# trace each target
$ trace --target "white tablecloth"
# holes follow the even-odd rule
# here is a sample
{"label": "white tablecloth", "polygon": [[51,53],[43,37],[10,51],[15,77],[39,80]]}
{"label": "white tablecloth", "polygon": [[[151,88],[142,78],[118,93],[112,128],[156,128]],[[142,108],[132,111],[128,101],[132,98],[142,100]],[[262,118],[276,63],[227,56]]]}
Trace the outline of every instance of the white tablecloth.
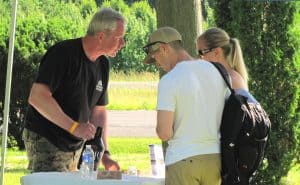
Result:
{"label": "white tablecloth", "polygon": [[42,172],[40,173],[35,173],[21,177],[21,185],[164,185],[164,179],[160,178],[150,177],[126,176],[123,176],[122,180],[104,179],[91,180],[83,179],[80,176],[79,172],[67,172],[69,173],[61,172]]}

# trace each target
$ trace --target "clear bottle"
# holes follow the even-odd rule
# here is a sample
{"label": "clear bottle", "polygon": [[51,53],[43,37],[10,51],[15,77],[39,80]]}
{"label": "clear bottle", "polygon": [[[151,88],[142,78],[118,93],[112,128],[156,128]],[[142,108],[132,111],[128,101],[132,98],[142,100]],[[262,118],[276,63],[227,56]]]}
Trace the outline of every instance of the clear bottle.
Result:
{"label": "clear bottle", "polygon": [[151,163],[152,171],[152,175],[158,177],[164,177],[165,175],[165,167],[163,153],[162,146],[157,144],[151,144],[150,146],[149,144],[150,154]]}
{"label": "clear bottle", "polygon": [[87,179],[94,179],[94,153],[92,148],[91,145],[86,145],[86,147],[83,153],[82,154],[82,162],[80,168],[81,177]]}

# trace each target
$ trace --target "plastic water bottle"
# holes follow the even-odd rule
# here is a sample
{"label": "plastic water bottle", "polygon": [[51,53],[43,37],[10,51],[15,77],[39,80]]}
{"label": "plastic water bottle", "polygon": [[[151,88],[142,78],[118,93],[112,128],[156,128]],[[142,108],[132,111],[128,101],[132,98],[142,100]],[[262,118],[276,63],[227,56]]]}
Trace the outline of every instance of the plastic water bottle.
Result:
{"label": "plastic water bottle", "polygon": [[92,148],[91,145],[86,145],[86,147],[83,153],[82,154],[82,163],[80,167],[80,169],[81,177],[85,179],[94,179],[94,157],[94,153]]}
{"label": "plastic water bottle", "polygon": [[152,171],[152,175],[158,177],[164,177],[165,175],[165,166],[162,147],[163,146],[155,144],[151,144],[150,146],[149,144],[150,154],[151,163]]}

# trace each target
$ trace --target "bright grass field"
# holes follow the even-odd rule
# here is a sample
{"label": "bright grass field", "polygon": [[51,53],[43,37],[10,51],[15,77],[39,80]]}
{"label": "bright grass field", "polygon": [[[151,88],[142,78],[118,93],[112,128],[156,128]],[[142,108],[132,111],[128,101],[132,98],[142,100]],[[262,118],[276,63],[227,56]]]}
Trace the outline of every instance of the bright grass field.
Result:
{"label": "bright grass field", "polygon": [[[111,110],[155,110],[156,105],[157,91],[157,86],[151,86],[151,84],[157,84],[159,80],[159,74],[149,73],[144,73],[140,74],[132,73],[127,74],[121,73],[116,73],[112,72],[110,75],[110,85],[108,90],[109,98],[109,103],[107,108]],[[117,83],[122,84],[122,82],[129,84],[125,86],[120,85],[118,86],[112,84]],[[135,81],[135,85],[131,83]],[[148,86],[142,84],[150,84]]]}
{"label": "bright grass field", "polygon": [[159,81],[159,73],[157,72],[158,73],[142,72],[144,73],[129,72],[123,73],[125,72],[118,72],[110,71],[110,79],[111,81],[115,81],[138,82],[144,82]]}
{"label": "bright grass field", "polygon": [[[160,144],[160,140],[156,138],[109,138],[110,150],[112,153],[113,158],[119,162],[122,171],[127,170],[128,166],[136,166],[142,175],[148,176],[151,172],[151,167],[150,160],[148,144]],[[27,156],[25,151],[16,151],[9,149],[6,156],[6,165],[4,183],[6,185],[20,185],[20,178],[25,175],[29,173],[26,169],[28,164]],[[300,185],[300,164],[293,166],[287,177],[283,178],[280,185]]]}
{"label": "bright grass field", "polygon": [[[124,171],[128,169],[128,166],[135,166],[140,171],[141,175],[147,176],[151,175],[151,167],[149,149],[148,144],[161,144],[160,140],[157,138],[109,138],[110,150],[112,154],[113,159],[117,160],[121,166],[121,170]],[[6,158],[6,166],[4,178],[4,185],[20,185],[20,178],[25,175],[29,173],[27,169],[28,162],[27,157],[25,151],[16,151],[8,148]],[[100,168],[104,169],[101,165]]]}

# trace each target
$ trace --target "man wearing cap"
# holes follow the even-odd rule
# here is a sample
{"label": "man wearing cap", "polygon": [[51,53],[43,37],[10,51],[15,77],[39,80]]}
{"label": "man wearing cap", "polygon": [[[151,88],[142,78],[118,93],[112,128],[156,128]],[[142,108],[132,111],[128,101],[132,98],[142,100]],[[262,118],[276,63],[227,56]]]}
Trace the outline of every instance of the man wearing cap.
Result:
{"label": "man wearing cap", "polygon": [[194,60],[182,46],[182,38],[179,32],[173,28],[169,27],[161,27],[150,35],[148,44],[143,48],[147,55],[144,61],[146,63],[154,63],[168,73],[161,78],[158,87],[157,112],[157,123],[156,130],[159,137],[162,141],[168,141],[168,146],[166,150],[165,162],[166,166],[166,185],[219,185],[221,182],[220,172],[221,168],[220,155],[220,135],[219,130],[225,99],[228,93],[223,80],[216,68],[209,62],[202,60]]}

